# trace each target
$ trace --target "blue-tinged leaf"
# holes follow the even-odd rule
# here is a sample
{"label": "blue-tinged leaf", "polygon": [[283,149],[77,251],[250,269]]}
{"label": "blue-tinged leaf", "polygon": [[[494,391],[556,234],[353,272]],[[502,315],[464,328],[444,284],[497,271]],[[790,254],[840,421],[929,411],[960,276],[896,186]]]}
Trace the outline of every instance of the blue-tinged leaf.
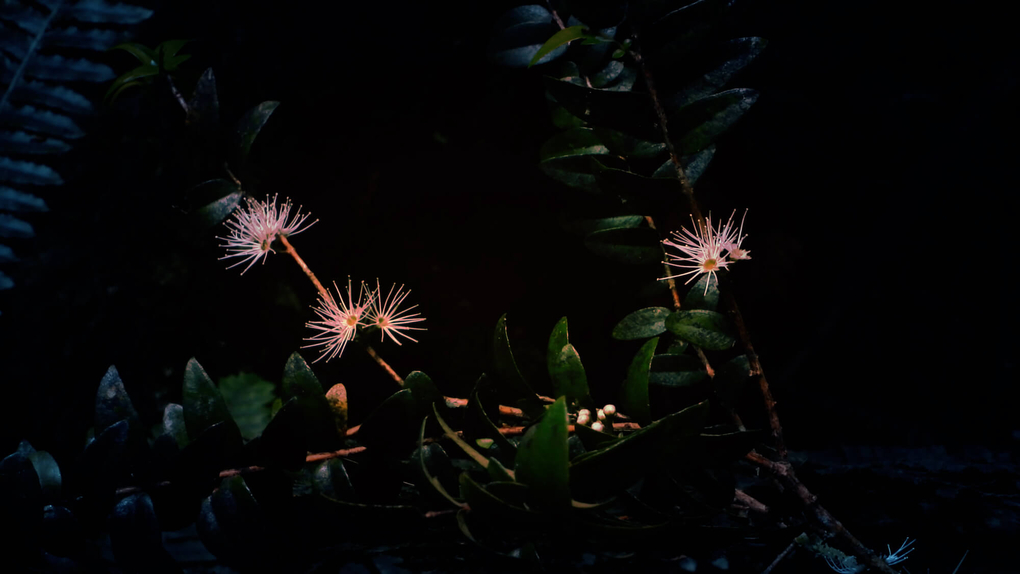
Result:
{"label": "blue-tinged leaf", "polygon": [[34,451],[27,455],[33,466],[39,479],[44,501],[48,503],[52,503],[60,500],[62,481],[61,472],[57,463],[51,454],[45,451]]}
{"label": "blue-tinged leaf", "polygon": [[64,47],[98,51],[103,51],[120,40],[125,36],[125,31],[94,28],[82,29],[73,26],[66,28],[49,30],[43,38],[43,47]]}
{"label": "blue-tinged leaf", "polygon": [[0,263],[14,262],[19,260],[10,247],[5,245],[0,244]]}
{"label": "blue-tinged leaf", "polygon": [[623,92],[627,92],[631,91],[637,78],[637,71],[632,68],[627,68],[625,67],[619,76],[611,82],[604,85],[601,89],[606,90]]}
{"label": "blue-tinged leaf", "polygon": [[685,155],[695,153],[708,147],[724,132],[736,122],[757,100],[758,94],[754,89],[734,89],[697,100],[670,114],[668,118],[670,133],[676,135],[673,141],[678,152]]}
{"label": "blue-tinged leaf", "polygon": [[244,195],[243,191],[235,191],[219,199],[209,203],[196,210],[194,217],[207,227],[213,227],[227,218],[237,207],[240,203]]}
{"label": "blue-tinged leaf", "polygon": [[603,142],[594,129],[583,127],[579,127],[557,133],[544,143],[540,149],[540,160],[544,161],[562,157],[610,154],[609,148]]}
{"label": "blue-tinged leaf", "polygon": [[136,6],[120,3],[110,3],[103,0],[81,0],[68,6],[62,6],[60,14],[62,18],[72,18],[81,22],[104,24],[135,24],[148,18],[153,14],[152,10]]}
{"label": "blue-tinged leaf", "polygon": [[[683,156],[679,159],[690,184],[694,185],[703,174],[707,168],[716,150],[715,145],[711,145],[703,150],[694,154]],[[657,178],[674,179],[678,177],[675,166],[670,158],[665,161],[652,175],[653,178]]]}
{"label": "blue-tinged leaf", "polygon": [[[0,152],[27,154],[59,154],[70,150],[71,146],[65,141],[36,134],[30,134],[20,131],[12,132],[3,130],[0,134]],[[4,200],[0,199],[0,204]]]}
{"label": "blue-tinged leaf", "polygon": [[44,212],[49,210],[44,200],[32,194],[13,189],[5,186],[0,186],[0,208],[7,211],[26,212]]}
{"label": "blue-tinged leaf", "polygon": [[222,396],[209,376],[195,358],[191,358],[186,366],[183,384],[183,397],[184,417],[189,437],[193,439],[198,437],[208,428],[220,422],[228,422],[228,426],[234,426],[234,433],[239,433]]}
{"label": "blue-tinged leaf", "polygon": [[732,334],[729,323],[724,315],[711,311],[697,309],[699,310],[683,310],[673,313],[666,318],[665,325],[670,331],[679,337],[691,343],[710,350],[724,350],[733,346],[736,340]]}
{"label": "blue-tinged leaf", "polygon": [[562,46],[564,46],[575,40],[586,37],[587,27],[583,25],[575,25],[564,28],[558,31],[544,43],[531,59],[528,65],[529,68],[536,64],[544,57]]}
{"label": "blue-tinged leaf", "polygon": [[600,230],[615,228],[633,228],[638,227],[645,221],[645,217],[640,215],[621,215],[617,216],[594,219],[580,219],[563,221],[562,225],[567,231],[578,235],[585,236]]}
{"label": "blue-tinged leaf", "polygon": [[170,437],[174,439],[180,449],[186,447],[190,442],[188,436],[185,423],[182,405],[173,403],[166,405],[163,416],[162,434]]}
{"label": "blue-tinged leaf", "polygon": [[235,132],[238,165],[243,165],[249,154],[254,141],[263,127],[280,103],[276,101],[265,101],[252,108],[239,120]]}
{"label": "blue-tinged leaf", "polygon": [[32,37],[22,33],[18,30],[10,28],[4,27],[2,33],[0,33],[0,50],[5,51],[15,59],[19,61],[23,60],[27,53],[27,49],[31,45]]}
{"label": "blue-tinged leaf", "polygon": [[65,58],[59,55],[44,55],[36,54],[26,64],[25,73],[28,77],[45,80],[56,81],[78,81],[101,82],[114,78],[115,74],[109,66],[82,58],[78,59]]}
{"label": "blue-tinged leaf", "polygon": [[[14,284],[13,280],[8,276],[1,271],[0,272],[0,290],[4,290],[8,289],[13,288]],[[1,249],[5,246],[0,246]]]}
{"label": "blue-tinged leaf", "polygon": [[594,88],[603,88],[608,84],[616,80],[625,69],[624,63],[618,60],[611,60],[602,70],[597,73],[590,76],[589,80]]}
{"label": "blue-tinged leaf", "polygon": [[46,110],[37,109],[31,106],[25,105],[8,110],[9,117],[14,119],[20,127],[44,134],[69,139],[76,139],[84,136],[84,131],[69,117]]}
{"label": "blue-tinged leaf", "polygon": [[501,30],[516,25],[527,23],[539,23],[552,21],[552,14],[543,6],[534,4],[530,5],[520,6],[512,9],[503,14],[496,22],[495,28]]}
{"label": "blue-tinged leaf", "polygon": [[47,15],[35,8],[27,4],[16,4],[12,2],[4,2],[0,4],[0,20],[6,24],[12,24],[33,35],[37,34],[47,23]]}
{"label": "blue-tinged leaf", "polygon": [[128,420],[129,424],[137,426],[139,422],[138,414],[130,398],[115,366],[111,365],[103,377],[98,388],[95,400],[94,422],[95,432],[100,433],[107,428],[121,420]]}
{"label": "blue-tinged leaf", "polygon": [[80,94],[63,86],[47,84],[39,81],[23,81],[12,91],[11,100],[54,108],[75,114],[87,114],[92,112],[94,107],[90,101]]}
{"label": "blue-tinged leaf", "polygon": [[712,64],[714,68],[703,74],[700,78],[684,87],[681,91],[671,98],[671,104],[666,104],[677,108],[709,95],[718,91],[740,70],[752,62],[765,47],[767,43],[764,39],[756,37],[748,37],[731,40],[713,52],[714,60]]}
{"label": "blue-tinged leaf", "polygon": [[662,387],[678,388],[692,386],[708,379],[708,375],[699,359],[691,355],[671,354],[660,354],[652,357],[648,383]]}
{"label": "blue-tinged leaf", "polygon": [[30,162],[11,159],[0,155],[0,181],[19,184],[46,185],[62,185],[63,181],[57,173],[47,166]]}
{"label": "blue-tinged leaf", "polygon": [[[559,29],[553,22],[552,15],[545,7],[538,5],[528,5],[514,8],[503,15],[494,26],[495,31],[487,49],[489,57],[494,63],[512,67],[527,67],[542,46]],[[566,51],[566,46],[560,46],[542,57],[538,63],[545,63],[561,55]]]}
{"label": "blue-tinged leaf", "polygon": [[34,230],[30,224],[6,214],[0,214],[0,237],[13,238],[29,238],[35,235]]}
{"label": "blue-tinged leaf", "polygon": [[612,338],[619,340],[635,340],[656,337],[666,331],[665,319],[672,311],[663,307],[651,307],[632,312],[625,317],[612,329]]}
{"label": "blue-tinged leaf", "polygon": [[[545,83],[549,94],[560,104],[575,116],[595,125],[624,132],[637,137],[653,141],[661,136],[657,123],[657,118],[648,95],[632,92],[590,88],[546,76]],[[670,122],[671,134],[673,126]]]}

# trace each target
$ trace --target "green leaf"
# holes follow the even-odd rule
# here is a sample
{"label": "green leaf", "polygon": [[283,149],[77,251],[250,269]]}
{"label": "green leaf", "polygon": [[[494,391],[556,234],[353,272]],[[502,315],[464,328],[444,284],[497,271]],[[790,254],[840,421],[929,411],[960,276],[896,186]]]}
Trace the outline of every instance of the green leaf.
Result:
{"label": "green leaf", "polygon": [[267,101],[259,104],[246,112],[239,121],[235,130],[235,136],[237,155],[237,165],[241,166],[246,162],[252,146],[258,134],[280,103],[276,101]]}
{"label": "green leaf", "polygon": [[404,388],[410,390],[417,403],[416,415],[419,417],[426,416],[432,413],[433,409],[433,404],[445,405],[444,398],[428,375],[420,371],[414,371],[405,378]]}
{"label": "green leaf", "polygon": [[713,381],[713,388],[718,396],[729,405],[734,405],[747,384],[748,378],[752,375],[749,361],[747,355],[739,355],[716,367],[716,372]]}
{"label": "green leaf", "polygon": [[353,500],[355,496],[353,485],[341,458],[334,458],[323,461],[314,469],[312,482],[313,492],[336,499],[345,500]]}
{"label": "green leaf", "polygon": [[471,479],[467,472],[460,474],[459,482],[461,490],[461,495],[467,502],[471,509],[472,514],[477,513],[489,522],[504,524],[509,527],[517,527],[537,525],[548,518],[545,515],[510,503],[496,496]]}
{"label": "green leaf", "polygon": [[650,228],[616,228],[597,231],[587,236],[584,243],[589,249],[597,254],[621,263],[636,264],[643,264],[660,263],[663,259],[663,253],[658,234]]}
{"label": "green leaf", "polygon": [[104,96],[104,100],[108,102],[112,102],[127,88],[142,84],[144,80],[158,76],[159,70],[157,66],[150,64],[144,64],[121,75],[113,81]]}
{"label": "green leaf", "polygon": [[590,401],[590,394],[585,371],[576,350],[568,341],[568,335],[567,318],[563,316],[554,328],[550,336],[547,355],[547,366],[552,381],[555,396],[566,396],[570,399]]}
{"label": "green leaf", "polygon": [[671,205],[682,200],[682,187],[677,179],[671,179],[647,177],[624,169],[618,169],[602,165],[595,175],[598,186],[603,192],[616,194],[628,198],[636,198]]}
{"label": "green leaf", "polygon": [[[487,49],[488,56],[495,64],[513,67],[528,67],[534,56],[558,28],[553,22],[551,13],[540,5],[528,5],[514,8],[503,15],[496,24],[494,33]],[[566,46],[560,46],[541,57],[538,63],[545,63],[558,57],[566,51]]]}
{"label": "green leaf", "polygon": [[489,463],[486,470],[487,470],[490,478],[494,481],[514,481],[514,472],[508,469],[495,458],[490,458]]}
{"label": "green leaf", "polygon": [[569,476],[568,471],[569,455],[567,441],[567,428],[568,424],[565,397],[560,397],[547,409],[544,417],[526,431],[519,444],[515,466],[516,481],[530,486],[532,499],[536,504],[554,511],[562,511],[570,506]]}
{"label": "green leaf", "polygon": [[[684,170],[685,175],[691,185],[695,185],[707,168],[713,157],[716,149],[714,144],[697,153],[680,157],[680,163]],[[677,175],[676,168],[671,159],[667,159],[652,175],[653,178],[672,179],[676,179]]]}
{"label": "green leaf", "polygon": [[586,453],[574,459],[570,466],[570,488],[578,500],[601,500],[626,488],[664,462],[666,454],[674,455],[691,446],[693,437],[697,436],[703,427],[708,414],[708,402],[704,401],[661,419],[612,443],[602,449]]}
{"label": "green leaf", "polygon": [[323,387],[307,363],[299,353],[294,352],[288,359],[285,365],[282,383],[282,398],[287,399],[294,397],[322,397],[324,393]]}
{"label": "green leaf", "polygon": [[111,425],[121,420],[127,419],[132,426],[137,427],[139,423],[138,414],[133,405],[116,368],[111,365],[103,377],[98,388],[95,401],[95,410],[94,425],[97,433],[100,433]]}
{"label": "green leaf", "polygon": [[499,430],[487,414],[481,401],[480,392],[483,386],[488,380],[484,375],[481,376],[473,389],[469,398],[469,407],[479,420],[484,434],[492,440],[499,448],[499,457],[508,464],[512,462],[516,455],[516,446],[500,433]]}
{"label": "green leaf", "polygon": [[457,444],[470,458],[476,462],[483,468],[487,468],[489,464],[490,459],[486,457],[473,448],[469,443],[459,436],[457,432],[452,429],[439,414],[438,409],[434,405],[434,414],[437,420],[447,437]]}
{"label": "green leaf", "polygon": [[504,313],[498,321],[495,329],[493,346],[495,371],[502,384],[498,385],[497,390],[500,400],[517,405],[529,414],[536,415],[542,412],[543,407],[530,387],[525,381],[516,364],[509,341],[506,324],[506,314]]}
{"label": "green leaf", "polygon": [[539,62],[542,58],[556,49],[567,44],[572,41],[582,38],[586,35],[587,28],[582,25],[568,27],[558,31],[547,41],[544,43],[531,59],[528,65],[529,68]]}
{"label": "green leaf", "polygon": [[602,431],[597,431],[587,426],[574,424],[574,433],[581,441],[586,451],[590,451],[605,447],[606,445],[619,439],[615,436]]}
{"label": "green leaf", "polygon": [[34,451],[27,455],[38,477],[44,502],[49,503],[55,503],[60,501],[61,495],[62,478],[59,466],[51,454],[45,451]]}
{"label": "green leaf", "polygon": [[183,385],[183,412],[188,435],[193,440],[214,424],[224,422],[235,431],[239,433],[222,396],[208,375],[195,358],[191,358],[186,366]]}
{"label": "green leaf", "polygon": [[734,74],[752,62],[767,45],[767,40],[755,37],[732,39],[703,53],[707,58],[707,66],[699,62],[688,69],[697,69],[697,77],[671,98],[666,107],[677,108],[721,90]]}
{"label": "green leaf", "polygon": [[272,417],[271,406],[276,397],[274,384],[254,374],[240,373],[241,374],[220,378],[218,386],[233,420],[237,423],[242,436],[246,440],[252,440],[265,429]]}
{"label": "green leaf", "polygon": [[697,100],[681,108],[669,116],[668,123],[671,134],[678,134],[674,142],[677,152],[684,155],[695,153],[705,149],[738,120],[757,101],[758,93],[753,89],[734,89]]}
{"label": "green leaf", "polygon": [[650,367],[658,341],[658,336],[643,344],[636,354],[628,369],[627,377],[621,388],[621,404],[623,411],[640,424],[647,425],[651,420],[648,385]]}
{"label": "green leaf", "polygon": [[541,161],[564,157],[595,155],[602,155],[610,153],[609,149],[603,142],[594,129],[585,127],[578,127],[560,132],[554,135],[543,144],[539,151]]}
{"label": "green leaf", "polygon": [[612,337],[618,340],[635,340],[658,336],[666,331],[665,319],[672,311],[663,307],[650,307],[633,312],[626,316],[613,328]]}
{"label": "green leaf", "polygon": [[652,360],[649,376],[650,384],[666,387],[678,388],[692,386],[708,379],[708,375],[700,361],[696,357],[671,353],[655,355]]}
{"label": "green leaf", "polygon": [[154,66],[156,65],[155,56],[155,52],[149,48],[141,44],[135,43],[123,43],[112,47],[108,50],[124,50],[133,56],[142,64],[150,64]]}
{"label": "green leaf", "polygon": [[422,422],[418,445],[419,462],[420,468],[426,479],[441,495],[457,507],[464,508],[466,505],[449,494],[438,478],[434,477],[429,471],[426,464],[426,452],[424,447],[424,436],[428,417],[426,416]]}
{"label": "green leaf", "polygon": [[563,221],[562,226],[569,232],[578,235],[585,236],[597,231],[614,228],[634,228],[638,227],[645,221],[645,217],[640,215],[623,215],[611,217],[594,219],[579,219]]}
{"label": "green leaf", "polygon": [[719,298],[718,281],[713,274],[703,274],[699,280],[692,286],[685,297],[682,305],[684,309],[691,310],[698,309],[711,311],[715,311],[718,305]]}
{"label": "green leaf", "polygon": [[625,68],[624,63],[617,60],[611,60],[602,70],[594,74],[589,77],[592,86],[596,88],[602,88],[618,78]]}
{"label": "green leaf", "polygon": [[225,194],[204,204],[193,212],[193,217],[198,224],[208,229],[220,223],[230,216],[239,205],[245,194],[236,182],[228,180],[214,180],[218,186],[218,191],[224,192]]}
{"label": "green leaf", "polygon": [[734,346],[735,338],[730,332],[729,326],[725,316],[713,311],[701,310],[683,310],[670,314],[666,319],[665,324],[668,330],[684,340],[709,350],[724,350]]}
{"label": "green leaf", "polygon": [[666,151],[666,145],[660,141],[648,141],[644,139],[636,138],[618,131],[599,127],[592,128],[599,140],[603,142],[614,155],[619,155],[630,159],[648,159],[660,156]]}

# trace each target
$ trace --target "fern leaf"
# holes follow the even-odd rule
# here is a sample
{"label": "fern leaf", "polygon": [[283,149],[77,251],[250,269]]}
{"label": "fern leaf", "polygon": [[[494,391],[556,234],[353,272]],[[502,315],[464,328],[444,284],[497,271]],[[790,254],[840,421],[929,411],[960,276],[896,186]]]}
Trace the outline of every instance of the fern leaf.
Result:
{"label": "fern leaf", "polygon": [[30,162],[17,160],[0,156],[0,181],[22,184],[43,185],[62,185],[63,181],[57,172],[47,166]]}
{"label": "fern leaf", "polygon": [[0,244],[0,263],[13,262],[18,261],[18,259],[11,248],[5,245]]}
{"label": "fern leaf", "polygon": [[30,224],[7,214],[0,214],[0,237],[13,238],[29,238],[35,235],[34,230]]}
{"label": "fern leaf", "polygon": [[151,10],[136,6],[120,3],[112,4],[103,0],[81,0],[73,5],[63,7],[60,14],[63,17],[72,18],[80,22],[108,24],[135,24],[149,18],[152,14]]}
{"label": "fern leaf", "polygon": [[0,20],[6,24],[12,24],[32,35],[38,34],[48,23],[48,15],[43,13],[29,5],[20,5],[12,3],[4,2],[0,4]]}
{"label": "fern leaf", "polygon": [[0,290],[10,289],[14,286],[14,282],[7,275],[0,271]]}
{"label": "fern leaf", "polygon": [[[62,140],[43,136],[36,134],[29,134],[22,131],[0,131],[0,152],[24,154],[58,154],[71,150],[71,145]],[[3,209],[3,201],[0,199],[0,209]],[[0,187],[0,191],[6,188]]]}
{"label": "fern leaf", "polygon": [[26,68],[26,75],[33,78],[54,81],[81,81],[100,82],[109,80],[115,77],[113,70],[107,65],[90,61],[86,59],[72,59],[64,58],[58,55],[42,55],[36,54]]}
{"label": "fern leaf", "polygon": [[85,115],[94,111],[94,106],[88,99],[73,90],[57,85],[53,85],[38,81],[24,81],[12,91],[11,100],[27,103],[33,103],[51,108],[55,108],[72,114]]}
{"label": "fern leaf", "polygon": [[43,212],[48,211],[48,207],[43,199],[29,193],[19,191],[8,187],[0,186],[0,208],[9,211],[30,211]]}
{"label": "fern leaf", "polygon": [[31,131],[39,132],[46,135],[50,135],[70,139],[77,139],[85,134],[80,128],[70,117],[45,110],[40,110],[28,105],[13,108],[4,119],[4,123],[15,123]]}
{"label": "fern leaf", "polygon": [[59,47],[65,47],[101,51],[118,42],[124,38],[125,34],[121,31],[105,29],[82,29],[73,26],[66,28],[53,30],[44,37],[43,45],[48,48]]}

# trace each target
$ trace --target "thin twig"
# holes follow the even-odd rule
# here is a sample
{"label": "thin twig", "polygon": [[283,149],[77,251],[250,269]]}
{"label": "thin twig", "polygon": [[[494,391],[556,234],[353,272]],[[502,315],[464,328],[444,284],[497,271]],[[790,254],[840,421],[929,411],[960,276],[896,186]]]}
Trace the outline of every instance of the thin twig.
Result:
{"label": "thin twig", "polygon": [[789,554],[793,551],[796,545],[796,542],[791,542],[784,551],[779,554],[776,558],[766,569],[762,571],[762,574],[770,574],[776,565],[781,561]]}
{"label": "thin twig", "polygon": [[826,532],[837,535],[847,543],[861,563],[888,574],[896,573],[886,562],[857,539],[834,517],[823,507],[818,503],[818,497],[809,491],[797,478],[791,464],[784,460],[776,462],[762,456],[756,452],[752,451],[745,456],[748,460],[757,464],[770,471],[778,482],[785,490],[792,491],[800,500],[817,526]]}
{"label": "thin twig", "polygon": [[734,489],[734,502],[746,507],[751,510],[763,514],[769,514],[769,507],[755,498],[749,495],[741,489]]}
{"label": "thin twig", "polygon": [[[670,277],[671,271],[668,265],[664,260],[663,265],[667,279],[667,285],[672,295],[674,306],[674,310],[679,311],[681,308],[681,301],[674,278]],[[650,229],[657,231],[657,230],[654,220],[651,216],[645,216],[645,219]]]}
{"label": "thin twig", "polygon": [[404,387],[404,381],[388,363],[380,357],[376,351],[371,346],[366,344],[364,347],[369,356],[400,386]]}
{"label": "thin twig", "polygon": [[714,378],[715,374],[714,370],[711,366],[709,362],[707,357],[701,347],[695,345],[691,345],[695,348],[696,353],[707,373],[710,378]]}

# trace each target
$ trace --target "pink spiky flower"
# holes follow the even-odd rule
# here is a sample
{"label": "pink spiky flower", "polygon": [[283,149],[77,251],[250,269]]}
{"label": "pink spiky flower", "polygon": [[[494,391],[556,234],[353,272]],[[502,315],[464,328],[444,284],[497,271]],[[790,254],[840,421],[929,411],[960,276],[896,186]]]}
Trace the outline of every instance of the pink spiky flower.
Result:
{"label": "pink spiky flower", "polygon": [[[672,234],[672,239],[663,240],[664,245],[678,250],[680,254],[666,253],[671,260],[663,262],[667,265],[687,270],[681,273],[659,279],[664,280],[691,275],[684,284],[688,284],[700,274],[707,274],[717,280],[716,272],[727,267],[729,262],[724,255],[723,240],[729,240],[733,234],[730,225],[714,228],[709,214],[704,229],[700,228],[691,216],[694,232],[684,228]],[[706,282],[706,294],[710,282]]]}
{"label": "pink spiky flower", "polygon": [[336,300],[328,290],[325,297],[320,295],[317,306],[312,308],[321,320],[308,322],[305,326],[320,332],[304,340],[312,342],[301,348],[307,348],[319,346],[324,347],[315,363],[325,357],[328,361],[342,354],[348,342],[355,338],[358,327],[367,327],[366,311],[372,301],[374,295],[370,292],[366,293],[366,285],[362,282],[358,298],[354,300],[351,280],[349,277],[346,301],[344,295],[334,282],[338,297]]}
{"label": "pink spiky flower", "polygon": [[726,258],[731,261],[744,260],[750,259],[749,250],[744,250],[741,246],[742,242],[747,236],[743,234],[744,219],[746,219],[747,209],[742,217],[739,229],[734,229],[733,224],[734,211],[720,233],[722,235],[721,246],[726,252]]}
{"label": "pink spiky flower", "polygon": [[263,202],[250,197],[246,198],[247,205],[235,211],[234,217],[224,223],[230,231],[229,237],[218,237],[226,243],[221,244],[227,251],[227,255],[219,259],[242,257],[240,261],[228,267],[228,269],[249,262],[242,275],[261,257],[264,262],[270,252],[275,252],[272,248],[272,243],[280,236],[288,237],[300,233],[314,224],[317,220],[304,224],[310,214],[300,214],[300,206],[294,216],[290,218],[291,203],[288,198],[277,208],[277,195],[267,199]]}
{"label": "pink spiky flower", "polygon": [[410,290],[405,292],[403,284],[394,291],[395,285],[391,286],[386,296],[382,297],[381,289],[377,278],[377,287],[372,296],[371,303],[369,307],[367,321],[380,330],[380,341],[385,340],[386,335],[399,345],[403,343],[394,335],[399,335],[413,342],[418,341],[402,331],[413,330],[427,330],[422,327],[414,327],[410,325],[426,320],[418,312],[412,312],[418,306],[416,304],[401,310],[400,306],[409,294]]}

